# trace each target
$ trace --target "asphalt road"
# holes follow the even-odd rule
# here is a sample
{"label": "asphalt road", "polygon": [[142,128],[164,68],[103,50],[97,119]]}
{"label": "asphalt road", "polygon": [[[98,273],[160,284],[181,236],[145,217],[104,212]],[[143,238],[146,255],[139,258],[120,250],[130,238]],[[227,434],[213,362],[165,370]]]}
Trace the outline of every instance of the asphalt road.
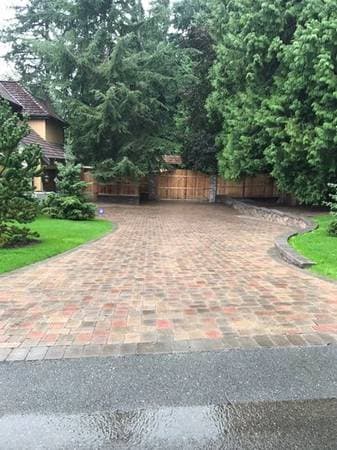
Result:
{"label": "asphalt road", "polygon": [[4,363],[0,365],[0,449],[72,449],[76,448],[187,449],[337,449],[337,346],[304,348],[240,350],[166,355],[149,355],[96,359]]}

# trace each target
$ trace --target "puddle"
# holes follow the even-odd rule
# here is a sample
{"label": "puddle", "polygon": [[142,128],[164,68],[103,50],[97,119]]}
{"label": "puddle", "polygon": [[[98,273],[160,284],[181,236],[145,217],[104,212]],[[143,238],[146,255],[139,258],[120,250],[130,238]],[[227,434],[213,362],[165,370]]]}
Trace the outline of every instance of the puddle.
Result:
{"label": "puddle", "polygon": [[0,448],[8,450],[13,449],[96,449],[100,448],[127,449],[276,449],[337,449],[337,400],[332,400],[320,401],[236,404],[238,405],[182,407],[107,412],[90,414],[45,415],[41,414],[15,415],[5,415],[0,418]]}

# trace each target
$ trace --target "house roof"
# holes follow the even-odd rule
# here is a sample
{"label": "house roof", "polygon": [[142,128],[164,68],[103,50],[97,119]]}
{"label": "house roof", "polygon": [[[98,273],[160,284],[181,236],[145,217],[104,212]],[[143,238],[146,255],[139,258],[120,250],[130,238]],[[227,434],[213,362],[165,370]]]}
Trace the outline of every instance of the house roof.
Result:
{"label": "house roof", "polygon": [[182,164],[182,157],[179,155],[171,154],[173,155],[164,155],[163,158],[165,163],[174,165],[178,165]]}
{"label": "house roof", "polygon": [[36,98],[17,81],[0,81],[0,96],[13,103],[22,107],[22,112],[26,114],[31,118],[39,118],[54,119],[60,122],[64,123],[63,119],[58,116],[53,109],[50,104],[41,100]]}
{"label": "house roof", "polygon": [[12,104],[16,106],[21,110],[22,109],[22,105],[16,101],[16,100],[5,87],[0,82],[0,97],[1,97],[6,100]]}
{"label": "house roof", "polygon": [[37,144],[41,146],[43,158],[48,165],[51,161],[49,160],[64,160],[65,158],[64,150],[61,145],[49,143],[39,136],[34,130],[30,130],[30,133],[21,140],[21,143],[26,145],[29,144]]}

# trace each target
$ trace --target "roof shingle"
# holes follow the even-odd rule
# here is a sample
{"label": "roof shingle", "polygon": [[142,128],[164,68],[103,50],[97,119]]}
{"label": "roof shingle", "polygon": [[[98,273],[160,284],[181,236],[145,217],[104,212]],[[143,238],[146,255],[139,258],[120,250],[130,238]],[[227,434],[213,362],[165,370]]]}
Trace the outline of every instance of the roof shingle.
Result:
{"label": "roof shingle", "polygon": [[48,118],[52,118],[64,123],[64,122],[55,112],[50,105],[43,101],[36,98],[18,82],[14,81],[0,81],[0,95],[7,100],[22,106],[22,112],[26,114],[31,117]]}
{"label": "roof shingle", "polygon": [[0,97],[1,97],[9,102],[14,105],[20,108],[20,110],[22,109],[22,105],[14,98],[0,82]]}
{"label": "roof shingle", "polygon": [[35,131],[31,130],[30,133],[21,140],[21,143],[26,145],[31,144],[37,144],[41,146],[43,158],[49,165],[51,159],[60,160],[65,160],[64,148],[60,145],[49,143],[40,137]]}

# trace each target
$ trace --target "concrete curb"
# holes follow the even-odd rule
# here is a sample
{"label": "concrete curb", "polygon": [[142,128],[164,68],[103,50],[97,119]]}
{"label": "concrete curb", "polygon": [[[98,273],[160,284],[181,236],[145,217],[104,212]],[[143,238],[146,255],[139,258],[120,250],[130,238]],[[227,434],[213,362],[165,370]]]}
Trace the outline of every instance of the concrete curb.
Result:
{"label": "concrete curb", "polygon": [[241,213],[252,216],[260,217],[272,222],[288,226],[295,227],[300,230],[296,231],[291,231],[280,236],[275,241],[275,246],[283,259],[289,263],[303,269],[315,265],[316,263],[297,253],[289,244],[289,239],[294,236],[313,231],[319,226],[309,219],[288,213],[283,212],[276,209],[271,209],[254,205],[228,197],[221,202],[237,210]]}

